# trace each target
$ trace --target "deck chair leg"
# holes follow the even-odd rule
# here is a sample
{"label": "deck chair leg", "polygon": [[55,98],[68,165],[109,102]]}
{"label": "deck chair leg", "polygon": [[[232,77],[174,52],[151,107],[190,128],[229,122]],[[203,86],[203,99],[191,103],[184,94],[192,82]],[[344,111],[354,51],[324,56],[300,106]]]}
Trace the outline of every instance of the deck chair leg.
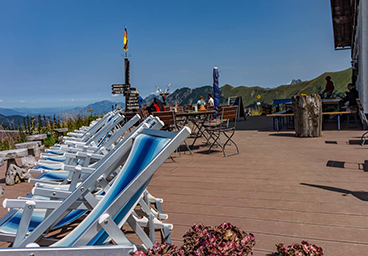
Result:
{"label": "deck chair leg", "polygon": [[169,243],[171,244],[172,242],[170,233],[170,229],[166,226],[164,226],[164,228],[163,232],[164,236],[163,240],[164,240],[163,242]]}
{"label": "deck chair leg", "polygon": [[155,243],[155,232],[154,221],[154,217],[152,213],[150,213],[148,214],[149,220],[149,224],[148,222],[149,228],[149,234],[150,240],[153,242],[151,243]]}
{"label": "deck chair leg", "polygon": [[132,215],[130,215],[127,220],[127,222],[129,225],[137,235],[141,241],[142,241],[145,248],[145,249],[152,248],[153,246],[153,244],[149,237],[147,235],[136,221]]}
{"label": "deck chair leg", "polygon": [[27,201],[24,209],[23,210],[22,216],[19,224],[15,239],[13,245],[13,247],[19,247],[19,243],[23,240],[25,236],[28,231],[28,229],[31,219],[33,213],[36,205],[37,204],[33,201]]}
{"label": "deck chair leg", "polygon": [[110,188],[110,185],[109,184],[105,178],[101,176],[97,181],[97,182],[106,193]]}
{"label": "deck chair leg", "polygon": [[105,213],[100,217],[98,222],[101,227],[108,233],[110,237],[116,244],[121,245],[130,245],[131,243],[129,240],[121,230],[111,218],[109,214]]}
{"label": "deck chair leg", "polygon": [[76,187],[78,181],[80,177],[82,169],[82,167],[78,165],[79,166],[76,166],[72,175],[70,187],[69,185],[69,191],[74,191]]}

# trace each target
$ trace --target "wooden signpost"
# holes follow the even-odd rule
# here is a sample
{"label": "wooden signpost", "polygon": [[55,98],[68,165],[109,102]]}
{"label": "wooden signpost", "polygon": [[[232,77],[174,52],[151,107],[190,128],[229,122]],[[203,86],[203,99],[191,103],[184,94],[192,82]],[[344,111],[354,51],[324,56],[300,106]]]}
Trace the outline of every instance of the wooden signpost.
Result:
{"label": "wooden signpost", "polygon": [[136,89],[136,88],[131,87],[130,82],[130,64],[129,59],[126,58],[124,59],[125,63],[125,84],[113,84],[112,87],[112,93],[115,94],[123,94],[125,97],[125,111],[127,112],[130,110],[134,110],[139,109],[139,94]]}
{"label": "wooden signpost", "polygon": [[242,101],[242,97],[240,96],[233,96],[228,98],[228,105],[233,106],[238,106],[237,113],[237,121],[239,121],[240,117],[243,117],[245,121],[246,120],[246,116],[244,110],[243,102]]}

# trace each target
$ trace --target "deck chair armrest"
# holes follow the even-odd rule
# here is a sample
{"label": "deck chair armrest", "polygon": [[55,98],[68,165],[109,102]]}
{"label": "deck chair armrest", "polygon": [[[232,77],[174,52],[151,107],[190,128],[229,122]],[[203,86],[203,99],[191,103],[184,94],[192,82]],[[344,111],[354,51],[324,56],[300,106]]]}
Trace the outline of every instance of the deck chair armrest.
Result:
{"label": "deck chair armrest", "polygon": [[31,204],[35,204],[35,208],[44,209],[54,209],[58,207],[62,202],[63,201],[57,200],[39,200],[21,199],[5,199],[3,202],[3,206],[4,208],[13,209],[19,209],[27,207],[27,205]]}
{"label": "deck chair armrest", "polygon": [[[96,159],[99,160],[103,158],[104,156],[100,154],[96,154],[88,152],[78,152],[74,155],[78,158],[87,158],[87,157],[92,159]],[[65,155],[68,156],[68,154]],[[73,155],[72,153],[71,155]]]}
{"label": "deck chair armrest", "polygon": [[40,182],[41,183],[53,185],[61,185],[64,183],[60,182],[50,181],[46,180],[42,180],[35,178],[31,178],[27,181],[30,183],[34,183],[35,184]]}
{"label": "deck chair armrest", "polygon": [[51,197],[58,198],[62,198],[64,199],[70,195],[72,193],[69,191],[57,189],[54,189],[38,187],[35,187],[32,189],[32,193],[33,195]]}
{"label": "deck chair armrest", "polygon": [[81,171],[83,173],[91,173],[96,170],[95,169],[95,168],[86,167],[82,167],[78,165],[79,166],[68,165],[64,165],[64,166],[63,170],[73,172],[77,171]]}
{"label": "deck chair armrest", "polygon": [[74,138],[75,137],[79,138],[84,136],[85,133],[79,132],[69,132],[68,131],[67,136],[70,136]]}
{"label": "deck chair armrest", "polygon": [[[58,200],[46,200],[38,199],[40,200],[35,199],[23,198],[20,198],[16,199],[5,199],[3,202],[3,206],[4,208],[13,209],[23,209],[29,205],[33,205],[36,209],[55,209],[60,206],[63,202],[64,201]],[[85,206],[80,204],[80,202],[76,202],[70,206],[71,209],[86,210],[88,209]]]}
{"label": "deck chair armrest", "polygon": [[66,139],[64,142],[64,143],[70,147],[82,147],[83,149],[83,145],[84,147],[86,143],[82,141],[79,141]]}
{"label": "deck chair armrest", "polygon": [[[50,160],[47,160],[41,159],[36,163],[36,167],[39,166],[39,167],[41,166],[42,168],[42,165],[56,165],[59,167],[57,168],[63,169],[64,165],[64,163],[62,162],[58,162]],[[59,166],[60,164],[60,168]]]}

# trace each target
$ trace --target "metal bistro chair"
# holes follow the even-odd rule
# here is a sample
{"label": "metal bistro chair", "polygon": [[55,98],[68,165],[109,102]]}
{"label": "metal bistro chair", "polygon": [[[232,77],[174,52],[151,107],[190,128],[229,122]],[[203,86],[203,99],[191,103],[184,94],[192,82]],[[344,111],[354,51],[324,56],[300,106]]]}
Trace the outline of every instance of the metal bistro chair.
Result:
{"label": "metal bistro chair", "polygon": [[[174,130],[178,131],[180,130],[177,125],[176,120],[175,112],[173,111],[162,111],[160,112],[153,112],[152,114],[160,119],[165,125],[162,129],[169,131],[173,131]],[[191,155],[193,155],[193,154],[186,141],[185,139],[184,142],[184,143],[188,150]]]}
{"label": "metal bistro chair", "polygon": [[186,106],[185,104],[185,111],[188,111],[186,112],[190,111],[194,111],[194,109],[192,105],[187,104]]}
{"label": "metal bistro chair", "polygon": [[[221,107],[218,112],[218,122],[215,124],[209,124],[203,126],[210,137],[209,140],[213,140],[213,141],[209,148],[209,153],[211,153],[211,149],[217,144],[222,150],[224,157],[239,154],[239,150],[237,145],[232,138],[235,134],[236,120],[237,110],[237,106],[230,106],[228,107]],[[236,148],[236,152],[231,154],[226,154],[225,149],[226,145],[230,145],[229,142],[233,144]],[[221,137],[222,135],[226,138],[225,141],[221,141]],[[233,118],[234,122],[230,122]]]}

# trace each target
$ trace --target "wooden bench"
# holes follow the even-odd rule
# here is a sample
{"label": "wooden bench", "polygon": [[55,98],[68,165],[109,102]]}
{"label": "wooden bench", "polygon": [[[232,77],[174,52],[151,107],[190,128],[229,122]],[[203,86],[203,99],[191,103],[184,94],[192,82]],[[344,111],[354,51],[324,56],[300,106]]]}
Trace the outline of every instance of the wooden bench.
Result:
{"label": "wooden bench", "polygon": [[29,141],[35,141],[40,143],[40,147],[39,148],[41,152],[44,152],[45,148],[44,144],[44,140],[47,138],[47,134],[39,134],[35,135],[30,135],[26,136],[26,140]]}
{"label": "wooden bench", "polygon": [[31,142],[27,142],[15,144],[15,148],[18,149],[27,149],[28,151],[28,155],[33,155],[31,156],[39,157],[40,155],[40,149],[41,143],[37,141],[33,141]]}
{"label": "wooden bench", "polygon": [[36,135],[30,135],[26,136],[26,140],[29,141],[40,141],[42,146],[43,144],[44,146],[44,141],[47,137],[47,135],[45,134],[38,134]]}
{"label": "wooden bench", "polygon": [[[285,111],[282,111],[267,115],[267,116],[275,118],[274,119],[274,130],[276,127],[277,132],[279,132],[282,128],[282,118],[285,117],[289,117],[294,116],[294,113],[288,113],[284,110]],[[334,112],[322,112],[322,115],[337,115],[338,119],[338,131],[340,131],[341,125],[340,126],[341,119],[341,115],[347,115],[356,114],[356,112],[352,111],[336,111]],[[350,121],[349,119],[348,122]],[[276,121],[276,125],[275,123]]]}
{"label": "wooden bench", "polygon": [[271,114],[266,115],[269,117],[273,117],[273,127],[274,131],[276,129],[278,133],[282,128],[282,122],[284,117],[294,117],[294,113],[290,113],[290,111],[288,110],[284,110]]}

